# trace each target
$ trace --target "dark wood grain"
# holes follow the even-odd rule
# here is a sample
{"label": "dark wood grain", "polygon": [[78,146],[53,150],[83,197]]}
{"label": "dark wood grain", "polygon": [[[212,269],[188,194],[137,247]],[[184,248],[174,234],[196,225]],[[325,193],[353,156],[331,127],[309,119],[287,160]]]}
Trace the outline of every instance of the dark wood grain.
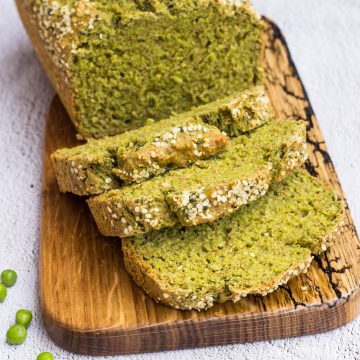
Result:
{"label": "dark wood grain", "polygon": [[[98,232],[84,201],[76,196],[60,194],[54,176],[49,156],[55,149],[76,144],[75,132],[59,99],[55,98],[51,106],[47,123],[44,166],[41,239],[41,301],[45,325],[50,337],[59,345],[73,352],[96,355],[123,354],[167,350],[279,338],[324,332],[341,326],[353,319],[360,312],[360,245],[348,208],[346,230],[327,253],[320,257],[316,257],[308,273],[300,276],[266,297],[248,297],[236,304],[230,303],[215,306],[210,310],[202,312],[176,310],[166,306],[157,304],[131,281],[124,268],[120,247],[120,240],[102,237]],[[267,20],[265,59],[267,88],[278,117],[294,117],[308,122],[308,146],[310,158],[306,166],[309,171],[334,187],[339,194],[343,194],[332,163],[312,109],[288,51],[284,38],[276,26]]]}

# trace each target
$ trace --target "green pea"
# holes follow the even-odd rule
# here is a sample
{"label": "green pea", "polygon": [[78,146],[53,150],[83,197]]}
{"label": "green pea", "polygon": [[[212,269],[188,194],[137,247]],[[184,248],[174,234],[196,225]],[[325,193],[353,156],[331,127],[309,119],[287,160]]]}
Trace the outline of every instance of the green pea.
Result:
{"label": "green pea", "polygon": [[7,292],[7,288],[2,284],[0,284],[0,303],[4,302],[5,298],[6,300]]}
{"label": "green pea", "polygon": [[54,359],[53,355],[49,352],[44,352],[40,353],[37,357],[36,360],[54,360]]}
{"label": "green pea", "polygon": [[7,332],[6,337],[8,343],[12,345],[21,345],[25,341],[27,336],[27,332],[26,328],[22,325],[18,324],[14,324],[16,325],[11,326]]}
{"label": "green pea", "polygon": [[29,310],[25,309],[21,309],[17,311],[16,316],[16,323],[22,325],[26,327],[24,328],[28,328],[32,320],[32,314]]}
{"label": "green pea", "polygon": [[6,287],[10,287],[14,285],[17,279],[17,275],[15,271],[8,269],[9,270],[4,270],[1,274],[1,280],[2,284],[6,286]]}

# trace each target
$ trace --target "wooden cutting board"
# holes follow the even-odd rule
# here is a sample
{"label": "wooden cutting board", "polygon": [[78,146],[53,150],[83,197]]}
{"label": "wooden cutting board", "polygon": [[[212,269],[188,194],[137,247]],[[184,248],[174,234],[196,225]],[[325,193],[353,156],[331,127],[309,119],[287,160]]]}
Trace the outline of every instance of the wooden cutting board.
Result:
{"label": "wooden cutting board", "polygon": [[[316,256],[308,273],[300,276],[266,297],[252,296],[237,303],[218,304],[208,311],[180,311],[156,303],[131,281],[124,268],[119,239],[105,238],[99,234],[83,199],[70,194],[64,195],[59,192],[50,161],[50,154],[58,148],[77,144],[75,132],[57,96],[53,101],[47,119],[44,165],[41,237],[40,295],[45,326],[50,336],[58,345],[73,352],[95,355],[128,354],[243,342],[303,335],[327,331],[343,325],[352,320],[360,312],[360,244],[348,208],[346,230],[327,253],[320,257]],[[277,115],[282,118],[291,117],[306,120],[308,127],[308,147],[310,159],[306,165],[309,172],[331,185],[339,194],[343,195],[339,182],[312,109],[296,70],[281,32],[273,23],[267,20],[265,60],[266,66],[266,85]]]}

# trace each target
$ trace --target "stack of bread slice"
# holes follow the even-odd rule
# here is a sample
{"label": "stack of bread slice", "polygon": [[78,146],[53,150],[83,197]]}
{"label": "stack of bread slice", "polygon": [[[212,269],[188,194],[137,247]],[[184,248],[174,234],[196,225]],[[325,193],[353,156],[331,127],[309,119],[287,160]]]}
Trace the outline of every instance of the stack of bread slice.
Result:
{"label": "stack of bread slice", "polygon": [[301,168],[307,158],[305,122],[290,119],[282,120],[276,119],[263,87],[258,86],[178,115],[117,135],[94,140],[73,148],[60,149],[51,156],[61,192],[70,192],[85,197],[100,231],[104,236],[121,236],[126,268],[135,282],[157,301],[182,309],[207,309],[217,302],[236,301],[250,294],[266,295],[308,268],[314,255],[326,250],[343,225],[343,206],[336,194]]}

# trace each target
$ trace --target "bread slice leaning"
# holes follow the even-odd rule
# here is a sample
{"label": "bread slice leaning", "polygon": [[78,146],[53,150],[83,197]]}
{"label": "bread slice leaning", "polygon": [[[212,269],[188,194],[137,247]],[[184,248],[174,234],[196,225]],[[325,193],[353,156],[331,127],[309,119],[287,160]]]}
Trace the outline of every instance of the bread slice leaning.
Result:
{"label": "bread slice leaning", "polygon": [[122,187],[88,199],[88,204],[100,231],[103,235],[123,237],[137,235],[153,230],[158,230],[180,223],[185,226],[191,226],[212,221],[230,214],[242,206],[263,196],[272,182],[281,180],[289,173],[303,164],[307,157],[305,132],[305,123],[301,121],[289,120],[273,120],[262,127],[247,135],[240,136],[231,140],[225,151],[207,160],[199,161],[187,168],[174,170],[141,183]]}
{"label": "bread slice leaning", "polygon": [[127,270],[135,282],[157,301],[181,309],[208,309],[216,303],[222,303],[229,300],[236,302],[241,298],[251,294],[266,295],[299,274],[307,271],[314,254],[319,254],[327,249],[343,227],[344,221],[343,204],[334,192],[319,181],[303,171],[297,171],[287,177],[283,182],[274,184],[268,194],[228,217],[212,223],[186,228],[179,226],[141,236],[121,239],[125,265]]}
{"label": "bread slice leaning", "polygon": [[167,119],[123,134],[90,141],[86,144],[71,148],[58,149],[51,157],[59,187],[61,192],[70,192],[82,196],[98,194],[133,183],[140,183],[170,170],[189,166],[199,159],[205,159],[224,150],[229,142],[228,136],[215,127],[207,125],[197,118],[186,118]]}

